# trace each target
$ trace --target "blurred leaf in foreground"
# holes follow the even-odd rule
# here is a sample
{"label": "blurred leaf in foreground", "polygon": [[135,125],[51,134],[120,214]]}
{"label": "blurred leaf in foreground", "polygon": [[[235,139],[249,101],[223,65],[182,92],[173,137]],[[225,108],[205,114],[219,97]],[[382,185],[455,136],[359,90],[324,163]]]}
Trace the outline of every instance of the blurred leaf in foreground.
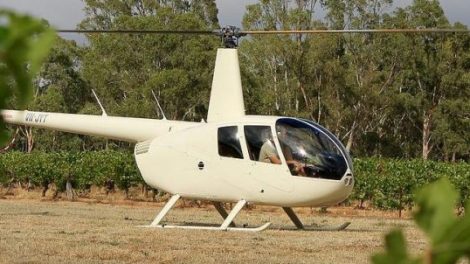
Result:
{"label": "blurred leaf in foreground", "polygon": [[405,240],[403,234],[400,230],[395,230],[387,234],[385,238],[385,242],[386,252],[372,256],[373,263],[388,264],[404,264],[421,263],[421,259],[412,259],[408,254]]}
{"label": "blurred leaf in foreground", "polygon": [[[5,108],[7,99],[16,94],[19,102],[19,107],[24,107],[30,98],[32,93],[32,79],[41,67],[42,62],[47,55],[52,44],[55,38],[55,33],[43,22],[26,15],[20,15],[8,10],[0,9],[0,110]],[[3,117],[0,116],[0,144],[3,143],[6,137],[6,129],[3,121]]]}
{"label": "blurred leaf in foreground", "polygon": [[454,209],[459,195],[447,178],[445,178],[424,188],[417,194],[416,199],[419,209],[414,216],[417,223],[430,238],[431,243],[426,262],[431,263],[454,263],[464,256],[470,257],[470,215],[467,213],[470,208],[467,202],[466,210],[467,214],[461,218],[457,217]]}
{"label": "blurred leaf in foreground", "polygon": [[393,231],[386,236],[386,252],[378,254],[372,257],[373,263],[379,264],[394,263],[434,263],[438,264],[451,263],[455,263],[464,257],[470,258],[470,216],[467,211],[470,210],[470,202],[467,203],[466,210],[467,214],[464,217],[458,218],[455,213],[454,209],[459,195],[448,179],[444,178],[436,182],[428,185],[418,192],[415,199],[418,209],[414,216],[416,223],[428,236],[430,240],[429,247],[420,258],[413,258],[408,255],[406,248],[406,242],[400,230]]}

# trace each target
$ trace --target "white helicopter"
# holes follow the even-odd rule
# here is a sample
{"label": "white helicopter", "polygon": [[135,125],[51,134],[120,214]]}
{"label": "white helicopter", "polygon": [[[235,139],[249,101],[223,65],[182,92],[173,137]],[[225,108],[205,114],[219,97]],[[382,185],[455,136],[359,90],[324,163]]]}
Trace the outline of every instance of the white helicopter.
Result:
{"label": "white helicopter", "polygon": [[[340,141],[325,128],[311,121],[298,118],[274,116],[255,116],[245,115],[238,56],[236,45],[239,37],[248,34],[280,33],[261,31],[240,31],[232,26],[214,32],[223,38],[226,47],[218,49],[215,65],[208,114],[206,122],[188,122],[167,120],[164,116],[162,120],[108,116],[97,98],[103,112],[102,116],[25,111],[5,110],[1,112],[6,123],[58,130],[73,133],[96,136],[135,143],[134,155],[143,179],[150,186],[173,195],[148,227],[199,229],[234,231],[261,231],[269,227],[270,222],[258,227],[237,227],[234,222],[235,217],[247,203],[277,206],[281,206],[298,229],[306,229],[291,207],[319,207],[335,205],[347,198],[353,189],[354,183],[352,159]],[[162,220],[180,198],[194,199],[211,201],[224,220],[220,226],[215,227],[163,224]],[[345,33],[384,32],[380,30],[310,30],[306,31],[287,31],[283,33]],[[58,30],[59,32],[100,33],[136,33],[133,31]],[[140,31],[137,33],[186,33],[181,31]],[[224,208],[223,203],[237,203],[228,214]],[[340,226],[324,229],[331,230],[342,230],[351,223],[347,222]],[[425,29],[418,30],[411,29],[403,32],[429,32]]]}

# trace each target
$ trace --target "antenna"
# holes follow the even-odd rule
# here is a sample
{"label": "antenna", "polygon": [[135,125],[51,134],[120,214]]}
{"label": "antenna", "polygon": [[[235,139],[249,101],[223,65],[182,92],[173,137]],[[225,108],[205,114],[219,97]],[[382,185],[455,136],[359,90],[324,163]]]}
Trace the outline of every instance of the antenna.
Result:
{"label": "antenna", "polygon": [[93,89],[92,88],[92,92],[94,96],[102,111],[102,116],[108,117],[106,116],[108,116],[98,97]]}
{"label": "antenna", "polygon": [[153,96],[156,102],[161,114],[162,114],[163,118],[163,120],[167,120],[167,119],[163,110],[160,105],[158,100],[153,90],[151,90]]}

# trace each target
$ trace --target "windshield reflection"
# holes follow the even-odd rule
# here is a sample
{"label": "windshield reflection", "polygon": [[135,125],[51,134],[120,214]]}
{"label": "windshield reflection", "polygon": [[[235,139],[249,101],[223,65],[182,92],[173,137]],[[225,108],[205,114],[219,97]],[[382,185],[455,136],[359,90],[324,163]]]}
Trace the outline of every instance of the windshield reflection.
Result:
{"label": "windshield reflection", "polygon": [[333,135],[328,135],[322,130],[309,123],[287,118],[281,118],[276,123],[276,130],[280,145],[283,153],[292,175],[320,178],[340,180],[345,173],[348,167],[346,159],[342,152],[331,138]]}

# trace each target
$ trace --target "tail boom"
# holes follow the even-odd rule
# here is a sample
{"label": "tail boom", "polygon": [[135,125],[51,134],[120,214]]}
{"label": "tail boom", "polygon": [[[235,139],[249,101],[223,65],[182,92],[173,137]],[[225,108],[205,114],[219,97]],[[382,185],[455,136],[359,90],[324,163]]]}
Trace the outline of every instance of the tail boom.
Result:
{"label": "tail boom", "polygon": [[5,122],[11,124],[22,125],[55,130],[85,135],[98,136],[123,141],[135,143],[151,139],[168,132],[194,126],[198,124],[194,122],[173,121],[139,118],[121,117],[90,115],[54,113],[10,110],[2,110],[1,113]]}

